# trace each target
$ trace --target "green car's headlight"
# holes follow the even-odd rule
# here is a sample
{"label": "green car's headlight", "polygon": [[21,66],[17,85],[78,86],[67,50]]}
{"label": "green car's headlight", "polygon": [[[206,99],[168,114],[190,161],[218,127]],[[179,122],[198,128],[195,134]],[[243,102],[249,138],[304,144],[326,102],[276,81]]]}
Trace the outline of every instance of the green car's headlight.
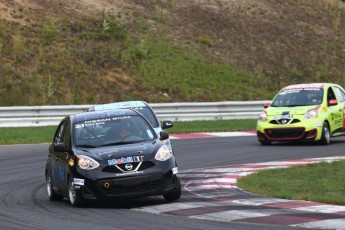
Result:
{"label": "green car's headlight", "polygon": [[314,109],[312,109],[307,112],[304,116],[305,119],[314,119],[318,117],[318,109],[316,108]]}
{"label": "green car's headlight", "polygon": [[266,111],[262,111],[259,116],[259,121],[262,121],[263,122],[267,120],[268,119]]}

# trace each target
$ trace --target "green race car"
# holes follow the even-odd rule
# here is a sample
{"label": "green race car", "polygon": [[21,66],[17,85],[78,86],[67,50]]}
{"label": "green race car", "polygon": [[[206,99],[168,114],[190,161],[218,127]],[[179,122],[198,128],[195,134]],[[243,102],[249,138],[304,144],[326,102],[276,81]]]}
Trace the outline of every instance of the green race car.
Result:
{"label": "green race car", "polygon": [[257,124],[257,137],[259,142],[263,145],[268,145],[275,141],[316,141],[326,145],[330,143],[330,138],[333,137],[345,135],[345,91],[340,85],[328,83],[312,83],[308,84],[303,84],[291,85],[284,88],[275,96],[271,104],[265,104],[264,109],[260,114]]}

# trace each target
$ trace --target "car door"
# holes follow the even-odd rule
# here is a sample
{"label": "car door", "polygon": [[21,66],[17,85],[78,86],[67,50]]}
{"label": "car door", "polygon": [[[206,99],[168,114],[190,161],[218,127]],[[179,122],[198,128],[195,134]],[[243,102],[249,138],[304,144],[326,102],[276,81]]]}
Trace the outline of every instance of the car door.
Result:
{"label": "car door", "polygon": [[[335,93],[335,88],[333,87],[329,87],[327,93],[327,101],[329,112],[330,118],[329,116],[330,125],[331,135],[339,135],[340,132],[342,132],[344,125],[344,105],[338,100],[341,99],[337,97]],[[331,100],[337,100],[337,104],[330,104]]]}
{"label": "car door", "polygon": [[345,93],[343,89],[337,86],[332,87],[334,88],[335,95],[337,99],[339,107],[339,112],[341,109],[342,113],[342,132],[344,132],[345,130]]}
{"label": "car door", "polygon": [[71,142],[70,139],[70,123],[68,119],[65,119],[65,120],[61,122],[58,128],[53,141],[52,145],[50,146],[50,150],[49,150],[53,158],[51,163],[52,169],[52,179],[54,184],[58,189],[61,192],[67,192],[67,182],[68,170],[68,166],[67,162],[70,157],[68,152],[59,152],[54,150],[54,145],[62,143],[64,143],[66,147],[70,149]]}

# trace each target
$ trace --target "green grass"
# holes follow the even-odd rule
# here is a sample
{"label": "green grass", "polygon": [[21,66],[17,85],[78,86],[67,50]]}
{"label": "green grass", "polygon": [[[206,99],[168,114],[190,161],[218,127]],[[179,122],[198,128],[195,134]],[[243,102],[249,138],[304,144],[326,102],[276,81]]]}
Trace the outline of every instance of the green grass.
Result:
{"label": "green grass", "polygon": [[[285,40],[280,41],[274,37],[270,40],[264,40],[257,43],[257,52],[247,54],[260,56],[253,59],[246,56],[247,50],[234,44],[230,44],[234,52],[230,52],[229,59],[217,51],[218,37],[208,36],[207,32],[197,33],[186,40],[174,41],[169,30],[169,19],[160,8],[171,9],[175,8],[174,1],[158,1],[151,5],[152,11],[149,18],[143,15],[133,15],[135,19],[113,12],[100,12],[83,20],[67,20],[63,17],[52,20],[42,18],[35,22],[35,26],[29,26],[18,29],[16,25],[0,23],[0,106],[39,105],[100,104],[116,101],[141,100],[160,103],[166,102],[240,101],[255,100],[270,100],[284,85],[308,82],[332,81],[341,85],[345,85],[345,74],[341,64],[345,54],[338,51],[344,49],[343,37],[344,29],[341,19],[345,13],[341,8],[331,12],[328,21],[332,22],[333,29],[340,37],[329,35],[328,40],[320,40],[313,49],[304,56],[299,47],[304,45],[287,35]],[[279,49],[287,46],[290,53],[284,52],[284,58],[280,58]],[[236,58],[242,58],[243,65],[235,62]],[[152,20],[157,21],[156,26],[151,28]],[[273,64],[274,71],[267,68]],[[307,0],[304,4],[314,5]],[[319,38],[310,33],[310,37]],[[253,60],[262,61],[254,64]],[[31,94],[22,94],[27,91]]]}
{"label": "green grass", "polygon": [[295,200],[302,200],[333,204],[341,205],[345,205],[345,175],[344,171],[345,165],[345,161],[336,161],[331,163],[324,162],[312,164],[305,166],[296,166],[284,169],[265,169],[258,172],[239,179],[237,183],[238,187],[244,189],[253,193],[270,197]]}
{"label": "green grass", "polygon": [[[215,121],[202,121],[180,122],[174,122],[174,127],[167,130],[170,133],[178,133],[201,132],[214,132],[223,131],[254,130],[255,128],[256,120],[219,120]],[[44,127],[27,127],[5,128],[0,128],[0,145],[9,144],[27,144],[48,143],[52,141],[55,132],[56,126],[48,126]]]}
{"label": "green grass", "polygon": [[55,132],[56,126],[46,126],[42,127],[24,127],[4,128],[0,128],[0,144],[4,145],[5,144],[28,144],[47,143],[52,141]]}
{"label": "green grass", "polygon": [[253,119],[245,119],[241,120],[221,120],[205,121],[201,121],[179,122],[174,122],[174,127],[170,129],[166,130],[170,133],[181,133],[204,132],[213,132],[232,131],[236,131],[255,130],[257,120]]}

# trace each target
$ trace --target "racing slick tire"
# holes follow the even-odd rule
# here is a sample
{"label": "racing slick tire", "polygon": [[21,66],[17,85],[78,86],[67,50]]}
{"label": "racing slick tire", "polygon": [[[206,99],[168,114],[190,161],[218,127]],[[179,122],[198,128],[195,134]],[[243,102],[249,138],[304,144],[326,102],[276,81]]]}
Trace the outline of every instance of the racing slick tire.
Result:
{"label": "racing slick tire", "polygon": [[47,170],[46,177],[46,185],[48,196],[51,201],[59,201],[63,200],[64,197],[62,195],[58,194],[54,191],[52,182],[51,177],[49,172]]}
{"label": "racing slick tire", "polygon": [[68,182],[68,197],[72,206],[76,207],[80,207],[81,206],[85,203],[85,199],[82,196],[80,190],[75,189],[75,187],[73,181],[73,177],[70,176]]}
{"label": "racing slick tire", "polygon": [[325,145],[331,144],[330,143],[330,133],[329,126],[327,122],[324,122],[323,124],[321,137],[320,142],[320,144]]}
{"label": "racing slick tire", "polygon": [[178,182],[173,192],[167,193],[168,194],[163,194],[164,199],[168,202],[172,202],[179,199],[181,196],[181,187],[180,180],[178,180]]}

